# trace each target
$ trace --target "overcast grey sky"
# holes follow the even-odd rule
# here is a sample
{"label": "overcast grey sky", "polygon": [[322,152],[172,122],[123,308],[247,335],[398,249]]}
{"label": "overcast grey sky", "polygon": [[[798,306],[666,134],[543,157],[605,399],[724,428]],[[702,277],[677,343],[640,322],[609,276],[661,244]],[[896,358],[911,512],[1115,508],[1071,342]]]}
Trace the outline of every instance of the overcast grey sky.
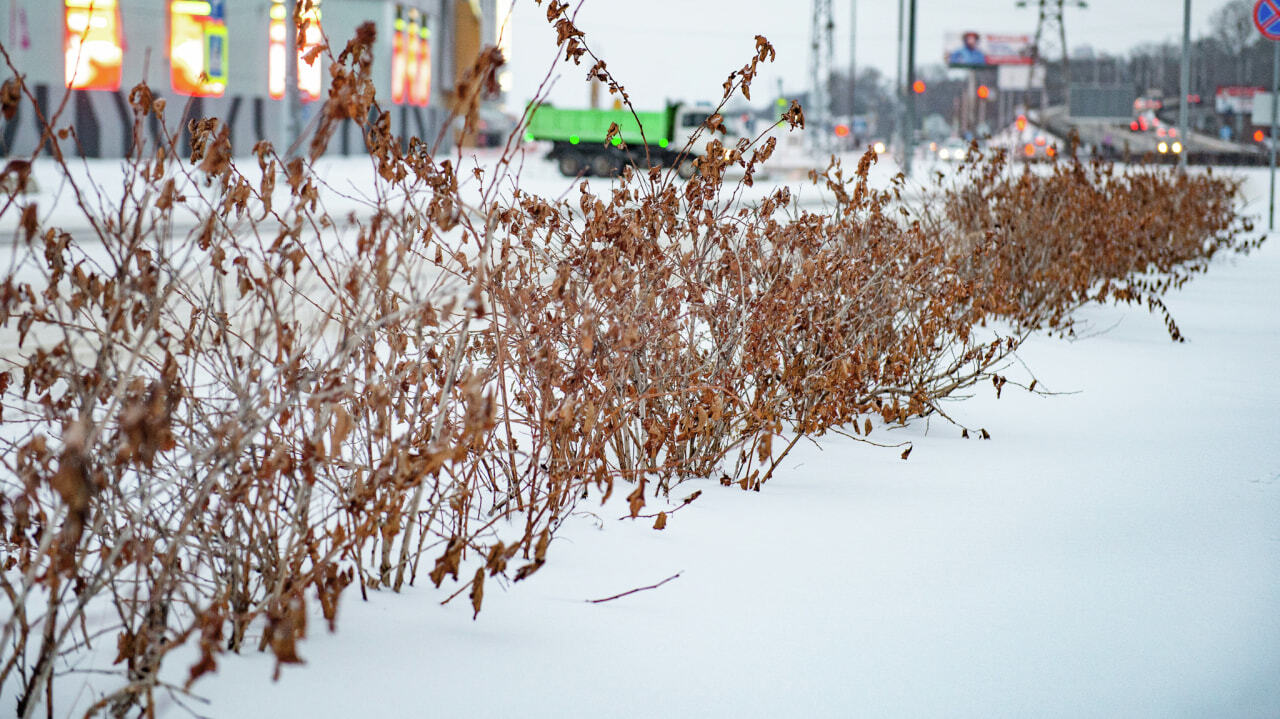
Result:
{"label": "overcast grey sky", "polygon": [[[687,101],[718,100],[727,73],[742,66],[752,54],[755,34],[765,35],[777,49],[777,61],[764,69],[755,84],[757,101],[774,95],[777,77],[782,77],[787,92],[802,91],[807,85],[811,0],[583,0],[577,22],[613,73],[629,88],[638,109],[657,108],[668,98]],[[1140,43],[1181,39],[1183,0],[1091,0],[1088,8],[1066,10],[1067,43],[1072,48],[1086,44],[1112,53],[1124,52]],[[941,63],[943,34],[971,29],[991,33],[1034,34],[1037,17],[1035,8],[1018,9],[1015,0],[918,0],[917,64],[922,65]],[[512,24],[513,107],[530,99],[555,58],[554,36],[546,22],[545,9],[528,0],[515,0]],[[897,0],[857,0],[857,62],[861,68],[872,64],[892,78],[896,62]],[[560,63],[554,73],[559,76],[551,96],[553,104],[584,107],[588,99],[586,69]],[[834,0],[837,67],[846,67],[849,59],[850,0]],[[1208,18],[1225,0],[1192,0],[1192,36],[1196,37],[1209,32]],[[508,6],[511,0],[499,0],[500,6]]]}

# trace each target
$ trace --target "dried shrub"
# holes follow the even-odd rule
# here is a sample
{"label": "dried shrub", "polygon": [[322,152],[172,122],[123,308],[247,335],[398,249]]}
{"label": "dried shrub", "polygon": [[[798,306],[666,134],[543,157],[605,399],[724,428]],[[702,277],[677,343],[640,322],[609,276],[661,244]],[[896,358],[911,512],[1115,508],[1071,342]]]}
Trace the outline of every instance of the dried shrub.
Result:
{"label": "dried shrub", "polygon": [[1239,239],[1253,229],[1250,221],[1237,215],[1240,181],[1211,171],[1182,173],[1155,166],[1134,166],[1120,170],[1108,163],[1072,159],[1053,163],[1046,172],[1035,172],[1029,165],[1021,172],[1008,172],[1004,155],[998,154],[972,164],[962,183],[948,191],[931,219],[934,229],[954,236],[953,246],[969,252],[982,249],[966,271],[985,280],[990,308],[1022,327],[1071,332],[1071,313],[1083,304],[1096,301],[1143,302],[1163,313],[1172,339],[1183,339],[1175,324],[1159,298],[1206,268],[1214,255],[1223,250],[1247,251],[1258,243]]}

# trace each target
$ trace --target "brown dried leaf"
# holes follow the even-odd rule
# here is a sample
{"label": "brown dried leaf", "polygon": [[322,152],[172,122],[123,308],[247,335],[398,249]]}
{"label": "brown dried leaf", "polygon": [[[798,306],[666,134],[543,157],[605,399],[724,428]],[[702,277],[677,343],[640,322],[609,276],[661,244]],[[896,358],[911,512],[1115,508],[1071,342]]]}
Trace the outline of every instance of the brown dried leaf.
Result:
{"label": "brown dried leaf", "polygon": [[471,603],[473,608],[473,621],[477,618],[483,601],[483,592],[485,577],[485,567],[479,567],[476,571],[473,580],[472,588],[470,594]]}

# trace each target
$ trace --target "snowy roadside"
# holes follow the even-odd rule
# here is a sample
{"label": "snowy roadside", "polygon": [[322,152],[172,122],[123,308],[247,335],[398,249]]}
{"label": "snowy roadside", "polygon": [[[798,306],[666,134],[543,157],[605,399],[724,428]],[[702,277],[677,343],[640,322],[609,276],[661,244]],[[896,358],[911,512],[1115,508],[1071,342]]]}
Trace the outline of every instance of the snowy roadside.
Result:
{"label": "snowy roadside", "polygon": [[[316,175],[327,183],[321,198],[332,217],[340,218],[352,213],[365,218],[376,200],[370,194],[378,184],[375,166],[369,156],[323,157],[316,164]],[[41,220],[79,236],[91,230],[59,168],[48,157],[33,162],[32,173],[39,191],[19,197],[19,203],[36,202]],[[125,167],[120,159],[74,160],[69,163],[71,178],[85,191],[92,209],[100,216],[110,217],[124,191]],[[518,152],[512,164],[523,191],[550,199],[565,197],[572,199],[581,180],[560,175],[553,162],[543,159],[545,148],[535,143]],[[744,188],[742,200],[757,200],[779,185],[790,186],[801,205],[820,206],[829,196],[809,183],[806,168],[822,169],[826,163],[811,157],[785,157],[776,162],[777,168],[764,174],[753,188]],[[477,186],[470,172],[477,167],[490,174],[502,152],[495,150],[470,150],[460,155],[440,155],[436,161],[451,160],[459,169],[460,186],[465,190]],[[873,167],[872,185],[884,188],[899,168],[886,156]],[[19,214],[12,209],[0,218],[0,244],[10,242],[19,224]],[[261,174],[256,157],[235,158],[236,166],[256,188]],[[197,219],[180,208],[174,219],[174,236],[181,236],[196,226]],[[846,154],[839,157],[850,173],[857,165],[859,155]],[[289,187],[282,181],[276,184],[277,204],[282,204]],[[611,181],[603,178],[585,178],[594,188]],[[732,186],[742,175],[730,173],[728,186]],[[190,185],[178,189],[190,191]]]}
{"label": "snowy roadside", "polygon": [[[337,637],[326,636],[319,620],[301,651],[313,667],[287,671],[280,687],[269,686],[270,666],[253,658],[225,657],[221,674],[196,686],[216,702],[204,713],[216,716],[311,713],[339,717],[377,705],[377,713],[583,716],[651,713],[863,715],[1168,715],[1222,690],[1242,703],[1187,713],[1251,716],[1274,706],[1274,696],[1237,677],[1274,670],[1277,529],[1275,421],[1267,414],[1279,394],[1267,360],[1278,355],[1276,324],[1265,309],[1276,306],[1276,250],[1270,246],[1254,257],[1226,259],[1167,302],[1192,343],[1172,346],[1157,318],[1142,313],[1091,307],[1083,314],[1101,335],[1073,343],[1037,338],[1021,352],[1045,387],[1076,394],[1034,398],[1007,390],[999,403],[986,391],[949,409],[969,425],[989,427],[995,441],[962,440],[949,425],[917,423],[887,436],[916,443],[911,459],[830,436],[797,452],[760,496],[689,481],[674,496],[706,490],[661,532],[614,519],[625,512],[586,504],[553,546],[554,563],[510,592],[493,585],[478,623],[464,607],[436,608],[445,593],[418,588],[402,596],[380,594],[364,605],[349,591]],[[677,575],[660,588],[596,605],[584,603]],[[179,685],[195,656],[175,656],[165,671]],[[88,698],[84,683],[74,676],[60,683],[58,693]],[[487,691],[490,671],[501,677],[503,692]],[[1259,490],[1239,496],[1243,481]]]}
{"label": "snowy roadside", "polygon": [[[1172,345],[1158,319],[1139,308],[1091,307],[1081,312],[1098,334],[1072,342],[1036,336],[1019,355],[1056,397],[981,391],[950,409],[964,421],[990,429],[992,441],[964,440],[950,425],[917,422],[891,436],[916,443],[911,458],[828,435],[818,447],[802,445],[761,494],[690,481],[672,495],[705,490],[660,533],[643,524],[616,521],[610,507],[574,518],[551,546],[554,561],[519,587],[489,591],[484,611],[474,623],[464,601],[440,608],[444,593],[420,586],[400,595],[379,592],[364,604],[347,595],[336,636],[315,625],[302,653],[309,663],[272,684],[268,656],[230,658],[195,690],[212,702],[196,710],[208,716],[565,716],[1168,717],[1260,717],[1280,715],[1280,456],[1280,376],[1274,370],[1280,339],[1280,248],[1272,241],[1250,257],[1219,258],[1208,273],[1165,299],[1189,341]],[[678,574],[679,578],[659,588],[601,604],[586,603]],[[1246,191],[1256,200],[1265,188],[1265,173],[1251,171]]]}

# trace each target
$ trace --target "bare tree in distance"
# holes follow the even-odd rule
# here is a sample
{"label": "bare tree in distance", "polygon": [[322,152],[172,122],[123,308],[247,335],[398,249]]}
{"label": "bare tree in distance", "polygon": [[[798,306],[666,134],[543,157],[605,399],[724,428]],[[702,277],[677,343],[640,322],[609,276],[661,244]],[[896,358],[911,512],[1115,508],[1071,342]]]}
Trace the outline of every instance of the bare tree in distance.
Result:
{"label": "bare tree in distance", "polygon": [[1250,59],[1247,50],[1256,40],[1258,35],[1251,16],[1254,3],[1250,0],[1230,0],[1213,13],[1210,18],[1211,36],[1220,43],[1224,50],[1232,54],[1235,71],[1234,80],[1239,84],[1248,84]]}

